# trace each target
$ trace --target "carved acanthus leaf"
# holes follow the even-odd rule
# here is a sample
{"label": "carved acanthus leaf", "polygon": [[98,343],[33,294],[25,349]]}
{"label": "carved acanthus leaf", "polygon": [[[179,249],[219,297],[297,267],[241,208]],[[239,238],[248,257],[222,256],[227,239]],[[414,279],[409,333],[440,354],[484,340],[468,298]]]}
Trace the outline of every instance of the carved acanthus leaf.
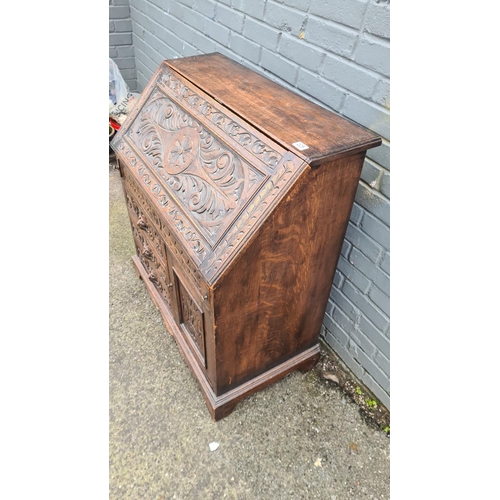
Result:
{"label": "carved acanthus leaf", "polygon": [[172,92],[175,96],[196,111],[212,121],[215,125],[269,167],[273,169],[277,166],[283,156],[270,146],[266,144],[254,134],[232,119],[218,108],[201,97],[196,92],[185,85],[165,67],[158,76],[157,80],[158,84]]}
{"label": "carved acanthus leaf", "polygon": [[[141,112],[135,125],[130,129],[128,134],[144,155],[187,209],[198,217],[199,222],[212,234],[210,227],[214,223],[220,225],[218,221],[235,209],[249,183],[248,176],[239,158],[189,115],[156,90]],[[252,181],[257,176],[253,172]]]}

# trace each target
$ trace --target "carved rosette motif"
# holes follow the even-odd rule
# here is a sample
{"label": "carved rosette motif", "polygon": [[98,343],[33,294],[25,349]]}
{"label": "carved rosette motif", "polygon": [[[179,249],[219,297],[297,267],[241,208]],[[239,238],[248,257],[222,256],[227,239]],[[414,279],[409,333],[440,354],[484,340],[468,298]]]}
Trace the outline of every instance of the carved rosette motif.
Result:
{"label": "carved rosette motif", "polygon": [[155,170],[203,232],[208,241],[213,245],[218,237],[236,215],[238,206],[251,196],[263,179],[264,175],[242,160],[187,113],[181,109],[157,89],[155,89],[127,135],[143,156]]}
{"label": "carved rosette motif", "polygon": [[[135,119],[116,139],[117,154],[128,167],[123,169],[124,180],[151,218],[156,217],[155,222],[167,247],[178,259],[199,290],[206,285],[202,283],[214,284],[236,253],[308,165],[290,152],[275,157],[258,138],[242,128],[225,114],[185,85],[165,68],[159,73],[156,81]],[[196,113],[205,116],[232,140],[236,139],[262,161],[274,158],[268,165],[273,171],[266,174],[237,154],[195,118]],[[169,92],[173,97],[165,96]]]}
{"label": "carved rosette motif", "polygon": [[226,114],[213,104],[204,99],[192,89],[188,87],[167,68],[163,68],[157,78],[157,84],[167,91],[169,91],[186,105],[198,113],[204,116],[208,119],[228,136],[234,140],[248,151],[255,157],[272,169],[276,168],[283,156],[244,127],[233,120]]}

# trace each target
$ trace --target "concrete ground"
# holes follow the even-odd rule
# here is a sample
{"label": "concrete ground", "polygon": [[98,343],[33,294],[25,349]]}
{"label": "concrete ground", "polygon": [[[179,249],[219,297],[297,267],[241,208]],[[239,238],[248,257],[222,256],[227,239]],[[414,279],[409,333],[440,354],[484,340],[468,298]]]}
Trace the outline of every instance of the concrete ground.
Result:
{"label": "concrete ground", "polygon": [[[109,254],[110,325],[109,404],[109,475],[110,499],[186,500],[211,499],[287,500],[304,499],[388,499],[390,495],[390,466],[389,439],[383,432],[367,426],[354,403],[347,399],[333,383],[320,378],[315,370],[304,374],[297,372],[242,401],[229,416],[218,422],[212,421],[196,381],[185,364],[173,337],[168,334],[160,315],[134,271],[131,259],[134,247],[118,171],[110,167]],[[209,444],[215,442],[220,444],[215,451],[210,451]]]}

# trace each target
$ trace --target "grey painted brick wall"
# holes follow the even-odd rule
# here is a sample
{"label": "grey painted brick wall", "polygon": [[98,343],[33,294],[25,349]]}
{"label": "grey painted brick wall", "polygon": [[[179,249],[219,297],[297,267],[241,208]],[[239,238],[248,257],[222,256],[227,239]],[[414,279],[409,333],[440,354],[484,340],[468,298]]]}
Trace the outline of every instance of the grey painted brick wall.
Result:
{"label": "grey painted brick wall", "polygon": [[323,338],[351,370],[386,406],[390,408],[389,366],[390,226],[390,163],[389,90],[390,0],[130,0],[131,36],[135,54],[138,90],[142,90],[162,60],[218,51],[322,106],[337,112],[369,128],[382,136],[383,145],[368,152],[329,301],[322,331]]}
{"label": "grey painted brick wall", "polygon": [[109,56],[117,65],[123,78],[129,86],[129,90],[133,91],[137,91],[137,77],[134,47],[132,41],[132,21],[130,17],[130,13],[129,0],[109,0]]}

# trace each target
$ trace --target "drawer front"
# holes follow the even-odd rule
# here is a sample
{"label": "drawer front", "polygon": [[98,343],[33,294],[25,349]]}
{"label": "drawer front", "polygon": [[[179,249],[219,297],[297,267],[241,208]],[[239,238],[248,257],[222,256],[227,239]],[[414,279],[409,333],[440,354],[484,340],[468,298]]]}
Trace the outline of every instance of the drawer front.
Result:
{"label": "drawer front", "polygon": [[141,208],[131,195],[128,193],[126,194],[127,200],[127,204],[132,225],[137,229],[142,238],[146,238],[149,244],[155,251],[163,262],[167,262],[167,257],[164,243],[160,234],[156,227],[152,224],[151,220]]}
{"label": "drawer front", "polygon": [[170,278],[170,271],[168,261],[166,255],[166,249],[158,232],[150,220],[141,209],[130,193],[126,193],[127,203],[132,229],[133,236],[139,259],[147,271],[149,280],[153,283],[168,307],[172,311],[173,290],[173,285]]}
{"label": "drawer front", "polygon": [[198,266],[192,259],[179,242],[175,233],[165,224],[153,205],[129,171],[125,166],[123,170],[127,196],[127,202],[131,216],[138,222],[141,217],[141,226],[145,220],[148,226],[145,230],[161,256],[166,262],[168,258],[165,251],[165,245],[175,260],[177,265],[188,278],[196,290],[203,296],[207,293],[208,289],[202,277]]}
{"label": "drawer front", "polygon": [[173,273],[178,300],[179,316],[179,324],[183,333],[199,363],[203,368],[207,368],[206,359],[205,319],[203,310],[197,301],[187,289],[180,276],[174,268]]}
{"label": "drawer front", "polygon": [[148,273],[148,278],[154,285],[160,294],[167,306],[172,312],[172,289],[173,285],[170,281],[170,277],[167,263],[160,260],[154,251],[151,250],[146,239],[137,228],[134,228],[133,233],[137,249],[138,257]]}
{"label": "drawer front", "polygon": [[200,366],[206,370],[207,366],[205,321],[211,317],[210,309],[206,300],[208,296],[208,288],[203,282],[198,270],[173,233],[163,222],[138,186],[134,186],[135,182],[125,166],[124,172],[126,200],[138,257],[146,270],[149,278],[156,288],[171,312],[174,320]]}

